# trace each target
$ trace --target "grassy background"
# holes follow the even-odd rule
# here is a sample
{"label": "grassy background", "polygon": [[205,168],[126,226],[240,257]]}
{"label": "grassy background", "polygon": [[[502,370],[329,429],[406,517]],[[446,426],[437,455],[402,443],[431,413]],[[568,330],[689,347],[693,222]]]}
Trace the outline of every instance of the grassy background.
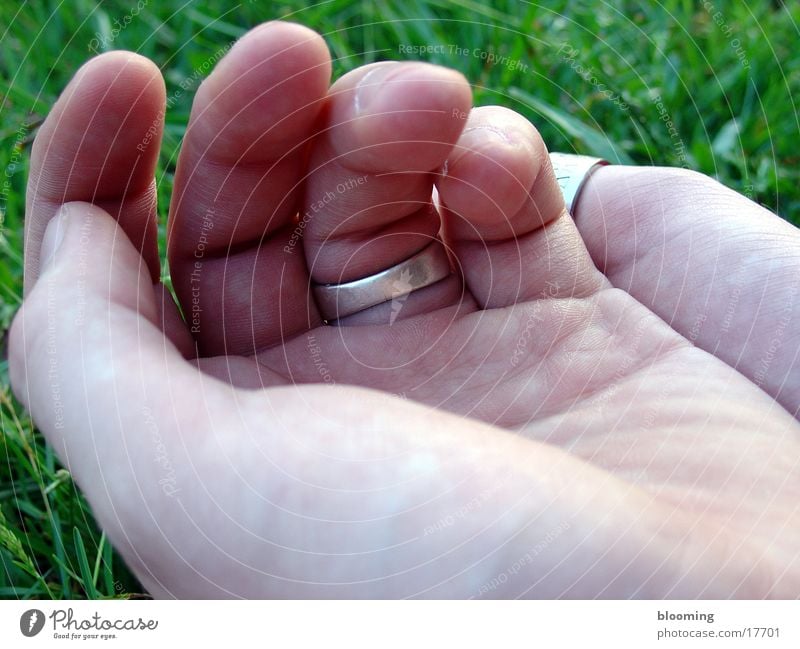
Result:
{"label": "grassy background", "polygon": [[645,4],[622,0],[550,1],[541,5],[513,0],[328,0],[306,8],[304,2],[254,0],[237,5],[215,0],[143,0],[139,2],[47,1],[18,3],[0,0],[0,429],[0,598],[131,597],[142,591],[94,523],[86,503],[11,393],[8,385],[7,330],[21,296],[24,193],[31,141],[42,118],[72,74],[97,49],[131,49],[150,57],[162,67],[168,90],[167,128],[158,175],[162,219],[166,213],[175,161],[196,86],[227,47],[248,28],[266,19],[283,17],[312,26],[324,35],[335,58],[335,75],[374,60],[412,58],[407,47],[429,47],[417,57],[460,69],[475,85],[476,103],[502,103],[527,115],[540,129],[552,149],[602,155],[620,162],[685,166],[711,174],[797,224],[800,220],[799,122],[795,102],[800,92],[800,3],[663,0]]}

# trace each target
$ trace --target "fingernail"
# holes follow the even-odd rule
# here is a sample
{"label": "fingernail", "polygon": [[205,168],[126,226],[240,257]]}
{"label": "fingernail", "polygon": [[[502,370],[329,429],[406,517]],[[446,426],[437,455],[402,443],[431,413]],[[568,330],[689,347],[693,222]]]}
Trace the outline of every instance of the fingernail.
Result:
{"label": "fingernail", "polygon": [[54,261],[56,255],[64,240],[69,218],[69,206],[63,205],[56,214],[49,222],[47,226],[43,237],[40,254],[40,269],[43,270],[51,265]]}
{"label": "fingernail", "polygon": [[446,163],[443,175],[447,175],[448,171],[453,169],[463,156],[470,152],[479,151],[488,142],[494,145],[508,146],[509,145],[516,146],[516,143],[503,130],[491,125],[478,125],[467,127],[462,133],[457,147]]}
{"label": "fingernail", "polygon": [[474,133],[475,137],[479,138],[479,141],[484,140],[487,138],[500,142],[508,144],[516,144],[505,131],[495,126],[485,124],[467,128],[463,132],[463,136]]}
{"label": "fingernail", "polygon": [[363,76],[356,86],[354,101],[356,115],[363,114],[369,107],[375,97],[380,95],[383,84],[390,79],[390,77],[402,71],[404,67],[398,63],[390,62],[383,64],[377,65]]}

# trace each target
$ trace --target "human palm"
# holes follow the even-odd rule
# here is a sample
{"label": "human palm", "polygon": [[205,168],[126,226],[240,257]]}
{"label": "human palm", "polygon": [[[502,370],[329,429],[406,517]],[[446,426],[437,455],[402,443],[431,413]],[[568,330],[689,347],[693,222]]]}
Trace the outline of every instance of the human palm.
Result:
{"label": "human palm", "polygon": [[[745,212],[759,209],[692,175],[606,168],[596,173],[580,200],[575,221],[567,214],[540,136],[522,116],[497,106],[470,110],[470,88],[458,73],[422,64],[378,64],[357,69],[329,88],[330,60],[321,38],[299,26],[270,22],[242,38],[199,89],[178,165],[168,227],[170,271],[183,319],[158,281],[154,172],[164,97],[163,82],[150,62],[129,54],[103,55],[82,69],[54,109],[37,140],[28,195],[26,301],[13,329],[12,366],[14,388],[82,485],[108,533],[151,593],[164,595],[321,596],[795,596],[800,593],[798,427],[792,416],[800,402],[793,356],[798,343],[791,320],[779,332],[785,354],[771,354],[769,371],[760,373],[777,312],[791,294],[798,243],[794,229],[773,217],[714,213],[715,205]],[[309,293],[310,282],[335,283],[369,275],[404,260],[441,235],[457,271],[442,282],[327,325]],[[755,260],[743,277],[738,253],[744,231],[749,255],[767,242],[782,246],[781,262]],[[63,412],[53,407],[52,358],[63,381]],[[691,250],[699,239],[716,257]],[[44,229],[64,202],[67,214]]]}

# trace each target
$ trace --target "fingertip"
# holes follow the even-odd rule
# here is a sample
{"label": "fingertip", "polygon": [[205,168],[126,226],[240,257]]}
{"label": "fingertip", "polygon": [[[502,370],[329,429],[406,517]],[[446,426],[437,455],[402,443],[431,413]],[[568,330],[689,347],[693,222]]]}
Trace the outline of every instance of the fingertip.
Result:
{"label": "fingertip", "polygon": [[[40,389],[41,385],[28,386],[28,365],[30,357],[51,343],[55,335],[64,335],[73,327],[91,326],[98,319],[92,316],[102,301],[133,309],[152,322],[157,322],[152,286],[146,264],[115,219],[100,207],[84,201],[72,201],[64,204],[47,224],[39,251],[39,257],[43,262],[34,275],[29,275],[23,304],[12,325],[9,348],[10,376],[15,393],[27,408],[30,390]],[[41,372],[33,372],[34,380],[41,379]]]}
{"label": "fingertip", "polygon": [[150,60],[134,52],[114,51],[95,56],[78,70],[57,101],[39,130],[32,147],[26,206],[25,241],[25,292],[39,272],[41,244],[45,229],[59,205],[66,202],[83,200],[103,205],[115,215],[132,240],[140,243],[154,273],[158,276],[158,255],[156,237],[154,172],[156,167],[164,122],[165,92],[164,81],[157,66]]}
{"label": "fingertip", "polygon": [[509,219],[520,210],[528,196],[539,166],[529,147],[511,139],[504,132],[482,127],[478,127],[464,134],[457,144],[452,156],[448,159],[443,175],[436,180],[441,200],[456,215],[476,225],[487,225],[502,219]]}
{"label": "fingertip", "polygon": [[361,68],[344,77],[331,88],[330,136],[334,149],[349,167],[371,171],[429,171],[442,164],[462,131],[472,103],[471,89],[465,77],[455,70],[422,62],[404,63],[387,62]]}
{"label": "fingertip", "polygon": [[356,83],[354,101],[356,116],[362,116],[399,110],[413,110],[418,107],[431,112],[438,111],[446,114],[450,117],[464,119],[471,104],[471,91],[465,76],[456,70],[424,62],[383,62],[369,69]]}
{"label": "fingertip", "polygon": [[546,146],[538,132],[528,120],[514,111],[498,106],[488,106],[473,110],[465,130],[448,159],[442,174],[436,181],[442,203],[448,211],[450,231],[463,238],[490,240],[513,237],[560,214],[563,199],[552,175]]}
{"label": "fingertip", "polygon": [[251,29],[235,42],[232,49],[240,49],[259,39],[266,39],[271,46],[291,48],[300,47],[314,51],[321,58],[330,56],[329,50],[323,37],[316,31],[306,26],[296,22],[281,20],[273,20],[262,23]]}
{"label": "fingertip", "polygon": [[221,70],[227,74],[234,73],[241,73],[249,68],[261,65],[266,61],[270,62],[270,67],[279,66],[282,73],[275,78],[281,80],[292,73],[304,75],[303,82],[311,84],[309,91],[326,91],[330,81],[332,66],[329,50],[325,41],[320,34],[313,30],[297,23],[282,21],[269,21],[250,30],[234,43],[227,55],[222,59],[215,70]]}
{"label": "fingertip", "polygon": [[[151,182],[158,152],[163,124],[166,91],[163,78],[157,66],[145,57],[129,51],[114,51],[97,55],[84,64],[75,74],[53,107],[38,133],[32,149],[31,177],[36,181],[36,196],[58,202],[78,197],[102,200],[126,193],[130,195],[146,189]],[[139,153],[147,153],[131,173],[132,162],[140,157]],[[65,159],[73,163],[73,171],[65,170]],[[97,175],[102,175],[104,182],[97,182]]]}
{"label": "fingertip", "polygon": [[214,142],[213,156],[226,161],[245,159],[250,162],[276,158],[274,148],[284,148],[305,138],[321,107],[329,87],[332,68],[331,58],[325,40],[311,29],[294,23],[276,21],[262,24],[244,35],[225,53],[221,49],[217,54],[222,57],[197,91],[190,125],[191,141]]}
{"label": "fingertip", "polygon": [[114,86],[114,93],[109,96],[110,100],[118,100],[121,105],[129,104],[132,96],[138,101],[157,101],[160,107],[165,101],[166,93],[165,83],[160,70],[153,61],[135,52],[124,50],[116,50],[100,54],[90,59],[80,67],[69,86],[79,85],[82,93],[90,93],[97,92],[107,96],[109,87]]}
{"label": "fingertip", "polygon": [[[48,223],[39,256],[46,261],[41,268],[39,279],[51,270],[57,273],[64,271],[63,291],[84,291],[84,301],[89,293],[106,294],[109,298],[141,311],[141,295],[147,295],[147,291],[142,291],[142,286],[151,284],[150,271],[144,259],[115,219],[101,207],[85,201],[74,201],[63,204],[55,217]],[[154,319],[153,306],[147,306],[144,313],[150,320]]]}

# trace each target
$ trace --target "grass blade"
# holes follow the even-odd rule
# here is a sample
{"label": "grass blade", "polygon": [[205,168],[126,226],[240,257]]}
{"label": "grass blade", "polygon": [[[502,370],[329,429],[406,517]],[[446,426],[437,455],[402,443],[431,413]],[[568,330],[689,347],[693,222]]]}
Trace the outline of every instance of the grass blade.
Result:
{"label": "grass blade", "polygon": [[633,164],[633,160],[612,140],[610,136],[536,97],[518,88],[514,87],[509,89],[509,94],[522,103],[532,108],[538,113],[555,124],[572,137],[585,145],[586,149],[578,152],[601,157],[613,163],[622,164]]}
{"label": "grass blade", "polygon": [[88,558],[86,554],[85,546],[80,532],[77,527],[73,527],[73,532],[74,544],[84,589],[87,595],[91,599],[99,599],[92,573],[90,569]]}

